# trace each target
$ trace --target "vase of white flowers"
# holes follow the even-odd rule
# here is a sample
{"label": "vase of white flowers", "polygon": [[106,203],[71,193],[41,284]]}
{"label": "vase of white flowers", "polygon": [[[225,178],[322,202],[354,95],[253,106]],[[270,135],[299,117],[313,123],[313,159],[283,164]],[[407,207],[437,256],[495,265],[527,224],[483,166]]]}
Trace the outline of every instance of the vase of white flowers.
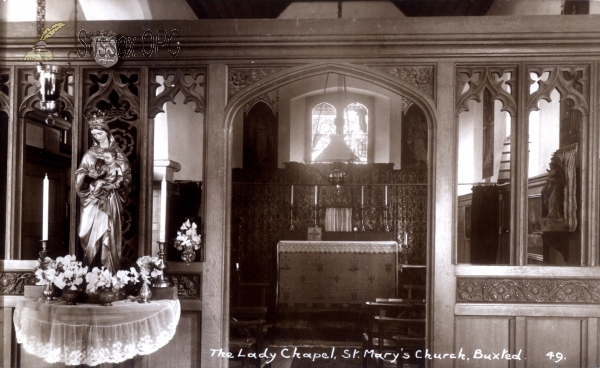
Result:
{"label": "vase of white flowers", "polygon": [[162,275],[162,271],[158,267],[161,261],[158,257],[142,256],[136,262],[136,263],[140,269],[139,275],[142,282],[142,286],[138,295],[138,303],[148,303],[150,298],[152,294],[150,287],[150,283],[159,276]]}
{"label": "vase of white flowers", "polygon": [[82,266],[82,263],[77,261],[75,255],[67,255],[64,257],[58,257],[55,262],[56,267],[55,276],[52,282],[58,289],[62,290],[62,294],[63,300],[65,300],[67,305],[74,305],[78,297],[82,287],[83,282],[87,273],[88,267],[86,266]]}
{"label": "vase of white flowers", "polygon": [[39,285],[46,286],[42,292],[43,295],[48,302],[52,300],[56,294],[54,284],[53,286],[53,281],[56,275],[56,262],[48,257],[46,257],[41,265],[37,266],[34,271],[37,280],[36,284]]}
{"label": "vase of white flowers", "polygon": [[86,290],[88,293],[97,294],[102,306],[112,306],[112,302],[116,300],[117,294],[113,290],[113,285],[118,283],[117,279],[111,273],[111,272],[103,267],[100,270],[98,267],[94,267],[91,272],[86,274],[86,279],[87,285]]}
{"label": "vase of white flowers", "polygon": [[201,236],[197,232],[197,225],[193,222],[188,219],[181,226],[179,231],[177,231],[177,236],[174,245],[178,250],[183,251],[181,256],[183,260],[187,263],[191,262],[195,259],[196,255],[195,251],[201,248]]}
{"label": "vase of white flowers", "polygon": [[120,270],[116,273],[113,286],[119,290],[125,295],[133,295],[139,288],[140,276],[137,270],[133,266],[128,270]]}

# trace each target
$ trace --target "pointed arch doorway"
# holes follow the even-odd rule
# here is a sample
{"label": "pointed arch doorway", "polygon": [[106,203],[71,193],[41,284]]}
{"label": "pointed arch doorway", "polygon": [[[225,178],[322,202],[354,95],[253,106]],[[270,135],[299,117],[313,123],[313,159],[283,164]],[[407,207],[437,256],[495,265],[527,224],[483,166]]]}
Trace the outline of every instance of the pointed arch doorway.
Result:
{"label": "pointed arch doorway", "polygon": [[[223,204],[225,208],[225,218],[231,218],[232,212],[232,205],[231,196],[233,181],[231,171],[234,166],[235,145],[235,122],[237,114],[251,101],[279,87],[328,73],[341,74],[354,79],[372,84],[374,87],[395,93],[408,99],[415,105],[421,108],[428,127],[428,141],[432,143],[435,135],[435,111],[433,99],[418,88],[377,69],[349,64],[339,63],[325,63],[299,66],[280,71],[240,90],[231,97],[225,108],[222,129],[226,132],[227,144],[224,176],[228,195]],[[213,331],[217,325],[213,323],[204,323],[208,316],[203,315],[202,339],[202,356],[203,362],[214,362],[219,365],[218,359],[211,355],[211,349],[220,344],[227,351],[227,338],[222,331],[228,331],[229,309],[229,300],[220,301],[203,292],[203,311],[207,309],[214,313],[209,317],[214,321],[215,317],[222,321],[222,327],[217,331]],[[206,273],[206,266],[203,278],[203,290],[215,283],[214,278],[222,277],[221,281],[225,291],[222,295],[231,295],[230,285],[231,269],[236,269],[236,262],[231,261],[231,255],[233,240],[230,232],[225,235],[226,241],[222,250],[222,271]],[[430,164],[426,172],[427,179],[426,224],[431,223],[430,219],[431,213],[430,196],[433,173]],[[425,251],[427,255],[431,246],[431,231],[428,225],[424,235]],[[433,157],[434,147],[429,143],[428,152],[428,158]],[[229,226],[223,225],[222,231],[231,230]]]}

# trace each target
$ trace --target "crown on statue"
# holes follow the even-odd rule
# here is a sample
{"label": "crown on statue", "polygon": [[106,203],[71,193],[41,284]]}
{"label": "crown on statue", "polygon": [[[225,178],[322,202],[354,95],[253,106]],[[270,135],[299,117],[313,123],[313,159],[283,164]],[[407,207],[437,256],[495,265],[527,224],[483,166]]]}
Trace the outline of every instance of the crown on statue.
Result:
{"label": "crown on statue", "polygon": [[100,109],[89,114],[86,119],[90,131],[96,129],[109,131],[109,128],[107,123],[106,122],[106,113]]}

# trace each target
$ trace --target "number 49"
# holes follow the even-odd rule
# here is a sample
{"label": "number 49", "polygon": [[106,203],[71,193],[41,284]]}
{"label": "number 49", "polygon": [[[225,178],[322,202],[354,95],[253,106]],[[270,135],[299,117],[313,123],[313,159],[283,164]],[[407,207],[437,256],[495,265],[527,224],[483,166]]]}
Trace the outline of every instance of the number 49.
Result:
{"label": "number 49", "polygon": [[556,359],[554,362],[557,363],[564,359],[566,359],[563,355],[563,354],[559,352],[553,353],[555,352],[550,352],[545,355],[548,356],[550,360]]}

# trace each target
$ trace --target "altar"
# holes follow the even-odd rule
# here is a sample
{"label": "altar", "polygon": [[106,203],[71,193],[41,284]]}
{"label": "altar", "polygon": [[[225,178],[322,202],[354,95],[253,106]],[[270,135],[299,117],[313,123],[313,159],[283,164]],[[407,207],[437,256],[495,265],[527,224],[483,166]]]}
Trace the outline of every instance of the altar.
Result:
{"label": "altar", "polygon": [[398,244],[393,241],[280,241],[277,246],[278,277],[277,290],[277,302],[279,307],[287,307],[306,306],[311,307],[338,305],[345,306],[362,305],[367,301],[377,298],[394,298],[397,294]]}

